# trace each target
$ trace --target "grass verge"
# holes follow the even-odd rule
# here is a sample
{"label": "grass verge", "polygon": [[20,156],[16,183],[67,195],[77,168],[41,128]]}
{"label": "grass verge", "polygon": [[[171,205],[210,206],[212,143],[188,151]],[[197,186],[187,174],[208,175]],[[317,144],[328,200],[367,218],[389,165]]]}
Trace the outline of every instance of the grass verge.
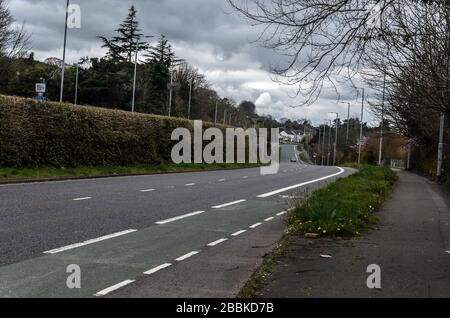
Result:
{"label": "grass verge", "polygon": [[12,182],[25,180],[30,181],[38,180],[73,178],[94,177],[99,177],[123,175],[138,175],[156,173],[181,172],[194,171],[201,171],[225,169],[233,169],[257,167],[261,165],[255,164],[227,164],[165,164],[149,166],[142,165],[132,166],[111,166],[89,167],[65,168],[46,167],[40,168],[26,168],[22,169],[14,168],[4,168],[0,167],[0,182]]}
{"label": "grass verge", "polygon": [[360,172],[340,180],[314,192],[302,201],[295,204],[294,209],[290,211],[288,219],[288,229],[286,234],[272,253],[264,261],[260,267],[242,289],[238,297],[243,298],[252,298],[256,296],[266,278],[270,275],[274,264],[287,249],[289,245],[289,238],[293,235],[301,235],[307,233],[316,233],[322,236],[357,236],[363,230],[377,221],[374,211],[378,209],[387,198],[397,180],[396,174],[387,167],[379,167],[363,165],[353,167],[358,168]]}
{"label": "grass verge", "polygon": [[350,236],[359,235],[360,231],[376,221],[376,217],[373,212],[378,209],[388,196],[397,178],[396,174],[387,167],[378,167],[366,165],[360,165],[358,173],[336,182],[322,189],[318,190],[308,197],[296,205],[295,209],[291,211],[289,217],[288,232],[296,234],[309,233],[317,233],[321,235]]}

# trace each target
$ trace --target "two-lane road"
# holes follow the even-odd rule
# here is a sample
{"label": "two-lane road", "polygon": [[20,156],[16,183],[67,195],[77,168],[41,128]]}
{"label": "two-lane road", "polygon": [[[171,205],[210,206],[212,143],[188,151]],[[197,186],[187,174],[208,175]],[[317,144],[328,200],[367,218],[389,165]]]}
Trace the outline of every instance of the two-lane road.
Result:
{"label": "two-lane road", "polygon": [[[278,175],[261,175],[259,168],[235,170],[83,180],[7,185],[0,185],[0,296],[76,297],[103,296],[131,287],[138,288],[142,275],[156,277],[161,273],[175,271],[172,276],[177,285],[183,285],[176,278],[184,263],[206,258],[206,250],[212,251],[220,246],[228,246],[228,251],[218,254],[226,259],[226,263],[240,262],[237,255],[244,252],[248,254],[255,242],[262,240],[266,243],[275,243],[282,230],[281,218],[286,207],[286,196],[316,187],[353,172],[339,168],[308,166],[301,163],[282,162]],[[184,295],[183,289],[167,293],[162,290],[167,284],[160,285],[152,283],[153,287],[149,290],[147,284],[138,290],[130,291],[129,295],[150,296],[167,295],[171,296]],[[82,289],[70,289],[66,287],[67,265],[76,264],[82,268]],[[255,265],[255,259],[262,257],[258,253],[239,266],[249,272]],[[284,146],[282,158],[293,158],[296,154],[294,146]],[[192,270],[192,275],[184,272],[192,281],[184,286],[192,285],[201,280]],[[223,276],[219,265],[210,273]],[[197,296],[228,294],[199,292]],[[242,239],[238,249],[231,247]],[[235,279],[240,280],[246,279],[245,275]],[[223,259],[218,264],[225,264]]]}

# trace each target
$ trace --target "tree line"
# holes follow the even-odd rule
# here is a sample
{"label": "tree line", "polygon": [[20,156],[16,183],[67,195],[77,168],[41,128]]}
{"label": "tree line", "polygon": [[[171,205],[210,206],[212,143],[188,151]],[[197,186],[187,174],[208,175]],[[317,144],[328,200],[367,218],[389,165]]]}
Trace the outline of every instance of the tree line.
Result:
{"label": "tree line", "polygon": [[[97,37],[107,52],[104,57],[83,57],[73,65],[65,65],[65,80],[63,98],[66,102],[103,107],[130,111],[132,107],[134,72],[136,60],[136,83],[135,108],[136,112],[175,116],[193,119],[198,119],[244,127],[257,125],[267,127],[276,127],[279,123],[268,116],[257,116],[254,103],[245,101],[238,105],[232,98],[221,97],[212,89],[205,76],[187,62],[178,57],[168,39],[163,35],[156,37],[144,35],[140,27],[135,7],[131,6],[126,17],[116,30],[111,39],[101,35]],[[30,49],[30,37],[23,28],[18,29],[13,27],[14,20],[7,8],[4,0],[0,0],[0,94],[22,96],[31,98],[35,96],[35,83],[45,82],[47,87],[46,98],[55,101],[59,100],[62,61],[57,58],[49,58],[44,61],[37,61]],[[75,97],[76,85],[78,89]],[[189,99],[191,106],[189,110]]]}

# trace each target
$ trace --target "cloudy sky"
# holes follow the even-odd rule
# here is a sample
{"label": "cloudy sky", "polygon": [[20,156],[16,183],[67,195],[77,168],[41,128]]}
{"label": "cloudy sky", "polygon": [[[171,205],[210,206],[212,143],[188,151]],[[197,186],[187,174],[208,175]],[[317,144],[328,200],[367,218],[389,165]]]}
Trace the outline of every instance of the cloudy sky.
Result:
{"label": "cloudy sky", "polygon": [[[254,43],[261,31],[258,27],[254,27],[234,14],[225,0],[71,0],[81,7],[81,29],[69,29],[68,40],[68,62],[75,62],[82,56],[102,56],[105,52],[96,36],[101,35],[109,37],[126,16],[128,9],[133,3],[136,7],[141,27],[146,35],[154,35],[165,34],[174,47],[177,55],[186,60],[205,74],[212,87],[223,97],[231,97],[236,101],[249,100],[255,102],[259,115],[269,114],[278,119],[283,117],[293,119],[308,118],[317,124],[332,116],[327,112],[340,112],[344,118],[347,114],[347,106],[337,100],[353,103],[351,115],[357,117],[360,111],[360,103],[357,99],[357,92],[351,89],[341,89],[339,96],[331,91],[325,91],[322,97],[312,106],[293,109],[288,106],[300,104],[303,97],[292,98],[296,89],[272,81],[269,70],[271,65],[277,64],[281,58],[277,54]],[[33,47],[36,58],[62,57],[62,50],[65,8],[65,0],[9,0],[10,10],[18,22],[25,21],[27,30],[32,33]],[[368,110],[365,117],[374,120]]]}

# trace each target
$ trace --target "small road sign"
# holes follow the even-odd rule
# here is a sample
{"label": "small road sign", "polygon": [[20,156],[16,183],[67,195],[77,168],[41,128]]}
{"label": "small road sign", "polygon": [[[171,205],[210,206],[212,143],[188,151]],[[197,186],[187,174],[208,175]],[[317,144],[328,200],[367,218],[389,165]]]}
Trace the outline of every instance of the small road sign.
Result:
{"label": "small road sign", "polygon": [[45,93],[46,91],[46,84],[44,83],[36,83],[36,93]]}

